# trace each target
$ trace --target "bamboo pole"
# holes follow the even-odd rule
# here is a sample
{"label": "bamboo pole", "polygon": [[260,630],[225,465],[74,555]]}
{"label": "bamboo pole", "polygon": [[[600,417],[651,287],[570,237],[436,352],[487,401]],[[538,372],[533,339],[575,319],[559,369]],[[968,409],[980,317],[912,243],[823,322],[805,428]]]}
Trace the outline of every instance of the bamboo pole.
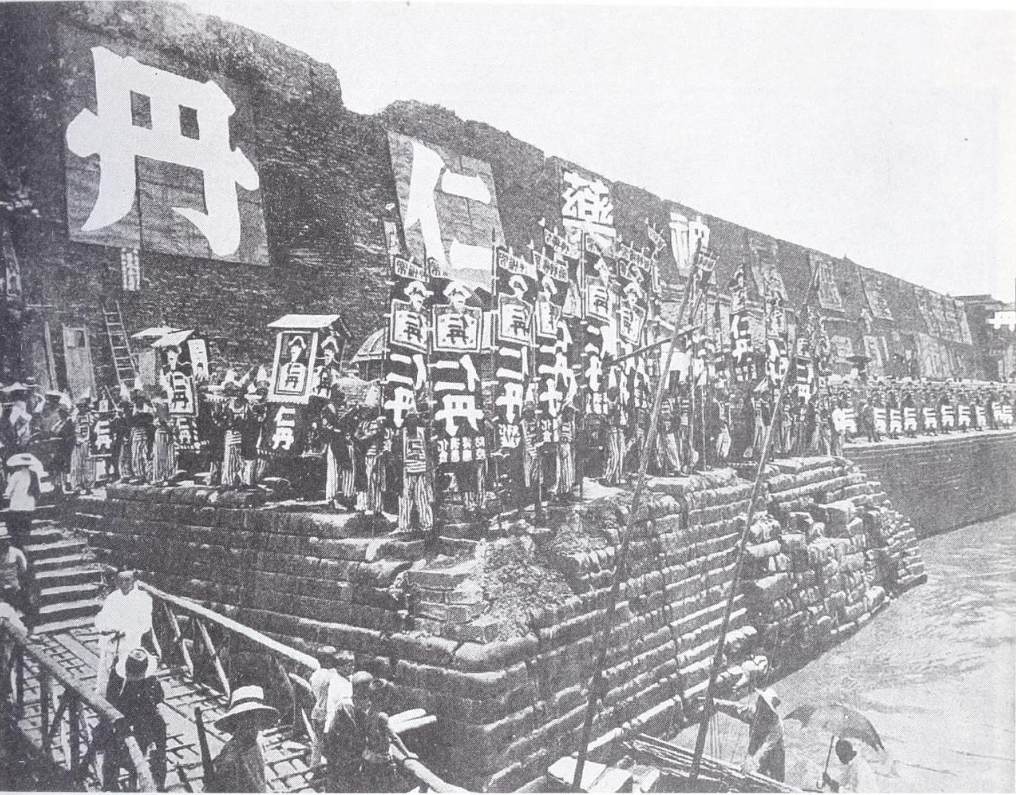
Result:
{"label": "bamboo pole", "polygon": [[[775,422],[770,421],[763,443],[763,448],[748,504],[745,525],[738,540],[735,566],[730,585],[716,648],[711,665],[702,718],[699,726],[689,780],[694,783],[700,770],[710,715],[712,710],[715,687],[722,661],[727,631],[744,561],[747,542],[768,459],[770,454]],[[773,409],[774,414],[783,401],[793,369],[788,365],[780,383]],[[818,288],[817,267],[808,288],[797,310],[798,314],[809,305]]]}
{"label": "bamboo pole", "polygon": [[608,604],[605,612],[603,637],[599,645],[588,690],[588,702],[573,782],[573,787],[577,790],[581,783],[592,730],[600,682],[608,648],[621,580],[642,493],[644,489],[650,455],[656,442],[659,416],[671,361],[680,334],[681,322],[688,308],[694,283],[699,270],[699,253],[697,249],[689,280],[689,286],[683,296],[661,372],[661,376],[658,380],[649,429],[641,457],[639,472],[623,534],[619,552],[616,557]]}

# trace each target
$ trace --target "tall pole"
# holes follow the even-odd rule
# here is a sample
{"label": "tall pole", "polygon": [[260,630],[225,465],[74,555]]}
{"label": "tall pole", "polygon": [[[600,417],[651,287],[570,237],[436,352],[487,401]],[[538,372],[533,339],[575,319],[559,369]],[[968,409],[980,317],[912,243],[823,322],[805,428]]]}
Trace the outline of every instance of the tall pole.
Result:
{"label": "tall pole", "polygon": [[699,269],[699,251],[696,251],[689,280],[689,289],[685,291],[675,322],[668,349],[657,384],[647,438],[641,456],[639,472],[623,534],[620,549],[616,557],[610,593],[604,619],[604,630],[598,649],[588,690],[588,700],[580,747],[572,786],[577,790],[580,786],[595,716],[596,706],[614,618],[619,590],[631,541],[632,533],[645,483],[650,454],[656,442],[659,416],[671,361],[681,330],[681,321],[687,311],[693,285]]}
{"label": "tall pole", "polygon": [[[736,548],[737,552],[734,572],[730,584],[716,648],[711,664],[702,717],[698,730],[692,763],[689,775],[689,783],[693,784],[697,779],[701,765],[717,679],[722,662],[726,636],[743,566],[747,543],[766,465],[770,454],[774,422],[770,422],[765,434],[762,452],[749,500],[745,524]],[[798,308],[798,313],[808,306],[817,291],[818,283],[816,270],[807,291]],[[782,403],[792,373],[789,366],[780,381],[776,405]]]}

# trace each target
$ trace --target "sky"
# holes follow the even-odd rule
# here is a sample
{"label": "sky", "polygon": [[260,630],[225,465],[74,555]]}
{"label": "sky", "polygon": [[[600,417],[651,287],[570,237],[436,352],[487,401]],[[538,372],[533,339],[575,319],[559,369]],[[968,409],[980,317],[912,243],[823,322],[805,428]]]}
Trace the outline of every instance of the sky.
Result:
{"label": "sky", "polygon": [[450,108],[463,118],[484,121],[544,150],[602,174],[770,235],[855,261],[951,295],[986,293],[1010,302],[1016,292],[1016,13],[1002,10],[872,8],[682,7],[677,5],[279,2],[189,0],[192,7],[263,32],[336,68],[346,106],[359,113],[374,113],[395,100],[413,99]]}

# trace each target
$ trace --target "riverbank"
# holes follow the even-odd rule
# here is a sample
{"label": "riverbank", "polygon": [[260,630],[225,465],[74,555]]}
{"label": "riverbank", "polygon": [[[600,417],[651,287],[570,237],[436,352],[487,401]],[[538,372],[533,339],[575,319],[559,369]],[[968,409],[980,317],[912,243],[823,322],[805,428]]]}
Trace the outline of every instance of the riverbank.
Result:
{"label": "riverbank", "polygon": [[[887,751],[885,760],[865,751],[872,764],[873,780],[881,792],[1014,792],[1014,747],[1016,739],[1016,562],[1016,513],[926,539],[921,546],[929,581],[922,587],[903,595],[860,632],[774,685],[783,700],[780,713],[787,714],[802,703],[841,702],[862,709],[879,731]],[[786,723],[788,782],[813,787],[820,777],[829,737],[801,729],[795,721]],[[747,729],[720,715],[717,736],[710,742],[728,758],[742,758]],[[694,741],[694,726],[681,733],[677,742],[690,746]]]}

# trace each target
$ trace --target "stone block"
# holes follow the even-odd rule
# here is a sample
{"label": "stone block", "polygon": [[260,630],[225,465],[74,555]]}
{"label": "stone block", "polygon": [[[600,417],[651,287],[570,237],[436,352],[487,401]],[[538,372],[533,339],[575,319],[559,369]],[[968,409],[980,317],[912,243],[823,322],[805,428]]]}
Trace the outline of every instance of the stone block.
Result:
{"label": "stone block", "polygon": [[772,602],[777,599],[786,595],[790,591],[792,584],[789,576],[784,573],[779,573],[749,583],[745,583],[744,592],[749,601],[756,604]]}

